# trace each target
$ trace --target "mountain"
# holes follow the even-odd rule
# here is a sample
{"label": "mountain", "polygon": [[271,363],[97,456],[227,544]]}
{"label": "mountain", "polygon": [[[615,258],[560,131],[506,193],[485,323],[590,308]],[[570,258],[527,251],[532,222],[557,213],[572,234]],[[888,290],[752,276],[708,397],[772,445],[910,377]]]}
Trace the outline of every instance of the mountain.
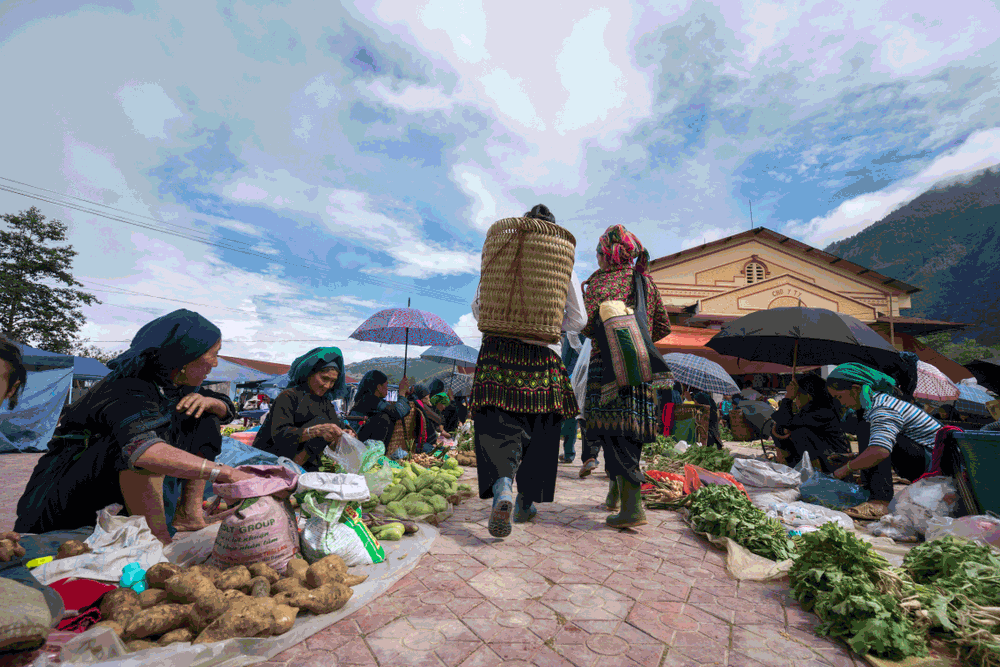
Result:
{"label": "mountain", "polygon": [[[352,376],[360,379],[367,371],[375,369],[379,370],[387,375],[391,384],[397,384],[403,375],[404,357],[390,356],[392,357],[378,357],[345,365],[345,370]],[[443,371],[451,372],[452,365],[433,362],[419,358],[409,357],[407,364],[407,374],[412,381],[421,382]]]}
{"label": "mountain", "polygon": [[972,324],[961,337],[975,337],[981,345],[1000,344],[1000,325],[995,318],[1000,309],[1000,172],[984,170],[960,182],[939,184],[858,234],[828,246],[825,251],[923,289],[912,296],[912,308],[904,311],[904,315]]}

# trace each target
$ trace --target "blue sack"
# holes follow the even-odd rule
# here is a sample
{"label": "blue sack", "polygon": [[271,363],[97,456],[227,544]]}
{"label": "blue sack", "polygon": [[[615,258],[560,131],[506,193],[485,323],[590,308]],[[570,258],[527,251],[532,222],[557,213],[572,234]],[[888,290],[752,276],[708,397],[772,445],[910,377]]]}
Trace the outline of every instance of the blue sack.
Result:
{"label": "blue sack", "polygon": [[869,500],[870,492],[857,484],[843,481],[822,472],[817,471],[799,487],[801,501],[819,505],[840,511],[856,506]]}

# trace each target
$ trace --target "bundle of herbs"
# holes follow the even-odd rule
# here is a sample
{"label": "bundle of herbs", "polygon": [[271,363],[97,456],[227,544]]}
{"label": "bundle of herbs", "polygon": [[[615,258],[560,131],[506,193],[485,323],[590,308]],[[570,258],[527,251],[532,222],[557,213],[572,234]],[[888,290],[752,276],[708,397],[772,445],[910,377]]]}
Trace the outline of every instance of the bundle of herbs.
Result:
{"label": "bundle of herbs", "polygon": [[871,546],[831,521],[814,532],[803,535],[796,540],[797,557],[789,572],[792,596],[807,610],[815,612],[821,620],[817,633],[845,640],[856,653],[863,655],[869,653],[885,659],[899,660],[908,656],[926,656],[928,651],[924,634],[916,628],[900,603],[905,581],[894,572],[886,559],[872,550]]}
{"label": "bundle of herbs", "polygon": [[712,447],[693,445],[681,454],[658,455],[646,458],[650,462],[649,469],[660,470],[666,472],[683,473],[684,465],[689,464],[697,466],[710,471],[721,472],[730,472],[735,458],[724,449],[720,450]]}
{"label": "bundle of herbs", "polygon": [[733,486],[719,485],[707,485],[699,488],[687,496],[692,528],[697,531],[730,538],[753,553],[772,560],[781,561],[794,557],[794,544],[787,536],[786,529],[778,522],[753,505],[743,493]]}

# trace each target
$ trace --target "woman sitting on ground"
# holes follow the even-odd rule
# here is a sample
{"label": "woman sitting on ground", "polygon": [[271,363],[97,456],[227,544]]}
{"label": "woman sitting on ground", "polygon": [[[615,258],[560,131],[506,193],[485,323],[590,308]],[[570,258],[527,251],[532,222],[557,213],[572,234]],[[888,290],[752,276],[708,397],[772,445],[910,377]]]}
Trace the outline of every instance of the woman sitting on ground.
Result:
{"label": "woman sitting on ground", "polygon": [[196,530],[208,525],[202,507],[206,480],[230,483],[254,478],[251,474],[213,463],[221,448],[220,423],[227,423],[235,417],[235,408],[227,396],[199,387],[215,365],[222,341],[219,328],[195,312],[180,309],[144,325],[135,336],[128,350],[107,364],[113,371],[73,403],[67,410],[44,456],[39,460],[18,504],[15,530],[29,534],[93,526],[98,511],[115,503],[124,505],[130,515],[143,515],[152,533],[165,544],[171,542],[163,501],[164,476],[186,480],[172,526],[179,530]]}
{"label": "woman sitting on ground", "polygon": [[892,474],[894,470],[901,477],[912,482],[928,471],[938,435],[946,436],[948,429],[918,407],[895,397],[895,381],[885,374],[858,363],[849,363],[836,367],[827,380],[828,394],[844,408],[856,411],[859,415],[856,428],[859,450],[858,456],[833,472],[840,480],[855,472],[859,472],[859,484],[871,492],[870,501],[845,512],[854,518],[876,520],[888,512],[888,504],[893,498]]}
{"label": "woman sitting on ground", "polygon": [[788,385],[785,398],[780,402],[779,408],[772,416],[773,426],[770,430],[778,451],[778,462],[795,467],[805,456],[823,472],[832,473],[838,466],[830,464],[830,455],[835,454],[845,454],[851,451],[834,404],[827,391],[827,384],[820,376],[809,374],[794,380]]}
{"label": "woman sitting on ground", "polygon": [[444,430],[453,435],[457,432],[458,428],[468,419],[468,409],[465,396],[456,396],[444,410],[442,414]]}
{"label": "woman sitting on ground", "polygon": [[371,369],[361,380],[350,415],[366,418],[364,424],[359,430],[358,438],[363,441],[371,439],[388,444],[390,440],[397,421],[405,418],[410,413],[410,406],[405,397],[410,381],[405,377],[399,382],[397,402],[385,401],[389,391],[389,377],[380,371]]}
{"label": "woman sitting on ground", "polygon": [[328,444],[336,446],[343,432],[354,434],[337,413],[333,400],[347,393],[341,351],[335,347],[322,347],[311,350],[294,361],[288,372],[289,385],[275,400],[254,440],[254,448],[289,458],[309,471],[317,471],[322,453]]}

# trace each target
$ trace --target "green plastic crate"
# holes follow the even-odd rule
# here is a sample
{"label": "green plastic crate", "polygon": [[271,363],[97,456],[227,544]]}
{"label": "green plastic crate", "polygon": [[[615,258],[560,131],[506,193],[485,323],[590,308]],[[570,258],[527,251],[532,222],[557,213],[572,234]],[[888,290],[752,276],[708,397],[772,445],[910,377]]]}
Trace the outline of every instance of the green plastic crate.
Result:
{"label": "green plastic crate", "polygon": [[954,436],[960,447],[971,489],[979,506],[979,511],[1000,513],[1000,432],[972,432],[955,433]]}

